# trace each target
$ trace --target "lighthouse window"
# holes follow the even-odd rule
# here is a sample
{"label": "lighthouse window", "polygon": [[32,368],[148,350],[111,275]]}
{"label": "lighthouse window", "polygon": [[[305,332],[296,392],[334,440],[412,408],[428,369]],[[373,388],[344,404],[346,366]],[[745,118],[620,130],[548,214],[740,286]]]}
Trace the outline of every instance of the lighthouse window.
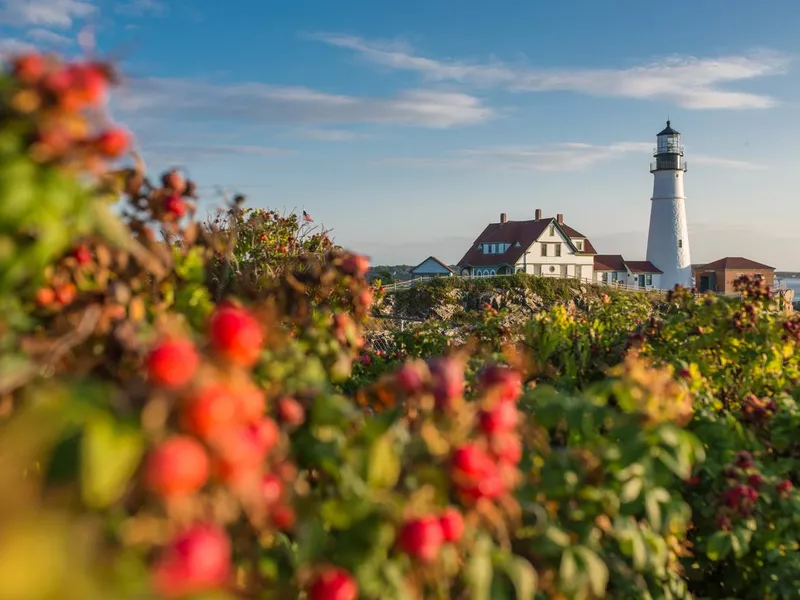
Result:
{"label": "lighthouse window", "polygon": [[678,247],[681,248],[683,247],[682,242],[682,241],[680,238],[678,241]]}

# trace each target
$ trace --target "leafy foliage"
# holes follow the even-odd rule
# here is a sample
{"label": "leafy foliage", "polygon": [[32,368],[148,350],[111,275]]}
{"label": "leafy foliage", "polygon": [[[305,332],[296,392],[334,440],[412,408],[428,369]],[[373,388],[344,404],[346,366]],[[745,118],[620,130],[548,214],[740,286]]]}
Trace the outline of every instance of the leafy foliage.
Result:
{"label": "leafy foliage", "polygon": [[[207,224],[194,220],[195,186],[174,170],[150,181],[142,164],[111,171],[130,139],[122,128],[104,128],[101,101],[114,75],[105,64],[67,64],[33,54],[16,59],[0,85],[0,245],[0,332],[0,599],[185,597],[209,598],[575,598],[795,598],[800,580],[796,443],[800,322],[756,282],[741,281],[738,300],[675,290],[666,299],[577,287],[568,282],[512,277],[471,284],[481,293],[528,291],[554,301],[519,327],[510,326],[508,305],[473,306],[448,332],[439,320],[393,334],[391,353],[364,349],[364,325],[384,300],[379,283],[367,284],[367,259],[344,251],[305,217],[245,208],[240,197]],[[433,305],[462,285],[444,279],[413,289],[420,301]]]}

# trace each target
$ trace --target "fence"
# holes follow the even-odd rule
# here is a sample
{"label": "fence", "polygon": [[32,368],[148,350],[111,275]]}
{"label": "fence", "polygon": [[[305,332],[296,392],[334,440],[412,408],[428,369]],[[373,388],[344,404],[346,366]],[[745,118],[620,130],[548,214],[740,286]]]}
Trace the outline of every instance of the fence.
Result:
{"label": "fence", "polygon": [[[663,291],[651,286],[647,286],[643,287],[635,284],[624,283],[616,281],[610,282],[592,280],[587,278],[563,277],[556,277],[540,276],[546,279],[568,279],[589,285],[594,285],[607,287],[611,289],[641,292],[645,291],[652,292],[656,292]],[[411,288],[418,284],[440,278],[438,277],[420,277],[415,279],[384,285],[384,292],[390,293]],[[504,277],[508,277],[516,274],[497,274],[493,275],[454,275],[450,277],[467,280],[478,279],[488,279]]]}

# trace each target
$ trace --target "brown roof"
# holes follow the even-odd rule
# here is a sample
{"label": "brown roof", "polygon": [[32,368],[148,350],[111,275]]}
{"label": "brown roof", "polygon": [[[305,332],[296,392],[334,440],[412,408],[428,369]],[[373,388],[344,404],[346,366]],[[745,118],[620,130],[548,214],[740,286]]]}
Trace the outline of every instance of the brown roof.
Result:
{"label": "brown roof", "polygon": [[430,256],[424,260],[419,264],[411,270],[412,273],[430,259],[437,263],[445,269],[452,273],[456,273],[451,267],[447,265],[437,258],[433,256]]}
{"label": "brown roof", "polygon": [[625,261],[625,263],[632,273],[649,273],[662,274],[663,272],[655,266],[652,262],[648,261]]}
{"label": "brown roof", "polygon": [[[585,240],[583,252],[575,251],[579,254],[596,254],[594,248],[584,236],[572,228],[566,225],[559,225],[554,218],[543,218],[538,220],[520,221],[507,221],[503,223],[490,223],[474,242],[472,246],[457,265],[484,266],[502,264],[514,265],[520,259],[525,251],[536,241],[549,225],[553,224],[561,229],[566,238],[580,238]],[[479,245],[485,243],[497,243],[504,242],[511,244],[505,253],[485,254],[479,250]]]}
{"label": "brown roof", "polygon": [[775,270],[775,268],[741,257],[726,257],[716,261],[697,267],[697,269],[718,270]]}
{"label": "brown roof", "polygon": [[595,255],[594,260],[594,271],[627,271],[622,255]]}

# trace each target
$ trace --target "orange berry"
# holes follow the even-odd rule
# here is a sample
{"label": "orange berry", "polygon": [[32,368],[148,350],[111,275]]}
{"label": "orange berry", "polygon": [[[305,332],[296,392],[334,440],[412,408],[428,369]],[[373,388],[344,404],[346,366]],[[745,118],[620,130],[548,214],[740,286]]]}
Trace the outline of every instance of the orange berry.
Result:
{"label": "orange berry", "polygon": [[77,295],[77,291],[75,285],[71,283],[67,283],[57,286],[55,289],[55,298],[56,302],[64,306],[71,304],[75,299]]}
{"label": "orange berry", "polygon": [[294,398],[290,397],[283,397],[278,400],[277,405],[277,411],[280,421],[294,427],[300,426],[305,420],[305,410],[301,404]]}
{"label": "orange berry", "polygon": [[238,422],[237,402],[234,394],[230,388],[219,384],[207,387],[203,389],[183,406],[181,412],[181,423],[185,429],[203,439],[208,440],[223,433]]}
{"label": "orange berry", "polygon": [[131,142],[131,136],[125,129],[117,127],[105,131],[95,138],[94,142],[94,146],[100,154],[108,158],[118,158],[127,150]]}
{"label": "orange berry", "polygon": [[51,288],[41,288],[36,291],[35,299],[38,306],[45,307],[51,305],[55,301],[56,297],[55,291]]}
{"label": "orange berry", "polygon": [[42,55],[32,53],[19,56],[13,60],[12,71],[16,77],[26,84],[33,84],[39,81],[43,76],[47,69],[47,64],[45,59]]}
{"label": "orange berry", "polygon": [[204,485],[209,475],[209,461],[205,451],[199,443],[190,437],[178,435],[170,438],[156,447],[150,454],[146,460],[144,468],[144,478],[146,487],[152,492],[163,497],[169,497],[189,494],[196,491]]}

